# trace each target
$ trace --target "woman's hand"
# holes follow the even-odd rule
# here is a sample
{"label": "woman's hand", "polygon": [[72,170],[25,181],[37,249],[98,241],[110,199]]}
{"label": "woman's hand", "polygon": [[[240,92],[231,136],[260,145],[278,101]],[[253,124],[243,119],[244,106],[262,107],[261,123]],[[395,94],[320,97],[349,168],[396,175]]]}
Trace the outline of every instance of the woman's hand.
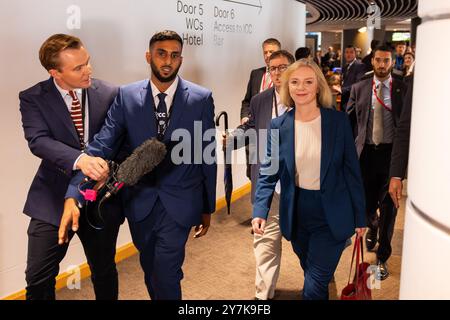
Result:
{"label": "woman's hand", "polygon": [[358,235],[358,236],[362,238],[363,237],[365,233],[367,228],[356,228],[355,231]]}

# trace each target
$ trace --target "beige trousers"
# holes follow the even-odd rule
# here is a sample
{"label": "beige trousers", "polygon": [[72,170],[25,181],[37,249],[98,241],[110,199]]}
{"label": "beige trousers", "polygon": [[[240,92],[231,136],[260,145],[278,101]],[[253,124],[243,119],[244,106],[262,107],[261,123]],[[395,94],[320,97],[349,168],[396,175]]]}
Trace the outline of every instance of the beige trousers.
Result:
{"label": "beige trousers", "polygon": [[282,243],[282,237],[279,222],[279,197],[275,192],[272,203],[271,208],[265,228],[264,235],[260,235],[254,234],[254,251],[256,262],[256,273],[255,282],[256,290],[255,297],[262,300],[272,299],[274,297],[276,285],[279,275],[281,259]]}

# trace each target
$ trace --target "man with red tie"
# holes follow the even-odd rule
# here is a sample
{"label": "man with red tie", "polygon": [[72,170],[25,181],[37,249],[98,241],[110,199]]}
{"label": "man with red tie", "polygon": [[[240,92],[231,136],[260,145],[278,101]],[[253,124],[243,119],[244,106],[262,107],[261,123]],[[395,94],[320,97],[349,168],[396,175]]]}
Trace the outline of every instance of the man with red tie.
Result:
{"label": "man with red tie", "polygon": [[269,38],[263,42],[262,46],[264,59],[266,65],[260,68],[252,70],[249,81],[247,86],[247,90],[244,98],[242,102],[241,111],[241,124],[245,124],[249,120],[250,102],[252,97],[257,94],[269,88],[273,87],[273,83],[271,79],[269,70],[268,69],[269,65],[270,57],[274,52],[281,50],[281,44],[277,39]]}
{"label": "man with red tie", "polygon": [[[68,250],[68,243],[58,243],[58,231],[63,210],[65,193],[72,177],[79,170],[92,179],[98,180],[104,177],[100,170],[109,166],[103,159],[87,157],[82,151],[100,129],[110,106],[118,92],[118,88],[102,81],[91,78],[92,71],[89,54],[80,39],[66,34],[56,34],[47,39],[41,47],[39,54],[41,65],[50,73],[50,78],[35,85],[19,94],[23,128],[26,140],[32,153],[42,160],[29,190],[23,213],[31,217],[28,229],[28,251],[26,272],[26,298],[30,300],[55,300],[55,278],[59,272],[59,265]],[[76,231],[82,243],[91,271],[96,298],[103,300],[114,300],[118,298],[118,277],[114,259],[118,232],[123,219],[120,205],[114,201],[107,204],[108,217],[103,230],[95,230],[87,222],[83,214],[78,225],[73,225],[72,230]],[[72,239],[74,232],[70,231],[67,239]]]}

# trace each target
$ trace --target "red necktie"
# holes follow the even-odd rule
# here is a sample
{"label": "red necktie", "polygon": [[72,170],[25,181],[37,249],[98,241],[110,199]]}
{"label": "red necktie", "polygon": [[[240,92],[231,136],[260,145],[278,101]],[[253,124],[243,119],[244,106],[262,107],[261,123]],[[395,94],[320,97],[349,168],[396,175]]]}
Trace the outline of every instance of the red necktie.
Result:
{"label": "red necktie", "polygon": [[80,101],[79,101],[75,92],[73,91],[69,91],[69,95],[71,96],[72,100],[71,117],[77,132],[81,145],[84,146],[84,128],[82,112]]}
{"label": "red necktie", "polygon": [[261,87],[260,92],[264,91],[272,87],[273,85],[273,83],[269,72],[266,72],[263,76],[262,83]]}

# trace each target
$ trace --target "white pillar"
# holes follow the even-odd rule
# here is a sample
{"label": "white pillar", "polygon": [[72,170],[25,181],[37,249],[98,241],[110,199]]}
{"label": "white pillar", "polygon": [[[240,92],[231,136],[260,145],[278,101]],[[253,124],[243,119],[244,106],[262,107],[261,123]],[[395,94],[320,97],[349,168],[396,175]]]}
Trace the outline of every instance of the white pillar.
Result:
{"label": "white pillar", "polygon": [[416,61],[414,87],[408,178],[408,199],[406,209],[400,291],[400,299],[450,299],[450,96],[450,77],[448,57],[450,50],[450,0],[419,0],[418,14],[422,19],[422,23],[418,28],[416,46]]}

